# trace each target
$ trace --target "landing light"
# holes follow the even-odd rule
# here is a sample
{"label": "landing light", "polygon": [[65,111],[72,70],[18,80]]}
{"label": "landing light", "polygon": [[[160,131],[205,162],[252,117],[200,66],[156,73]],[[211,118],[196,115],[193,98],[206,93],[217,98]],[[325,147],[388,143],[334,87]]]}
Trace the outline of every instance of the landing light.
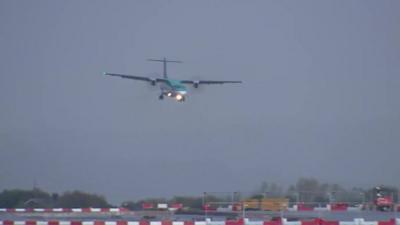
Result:
{"label": "landing light", "polygon": [[178,94],[177,96],[176,94],[176,100],[180,101],[181,99],[182,101],[183,96]]}
{"label": "landing light", "polygon": [[169,91],[167,94],[168,97],[171,97],[172,95],[171,91],[170,93]]}

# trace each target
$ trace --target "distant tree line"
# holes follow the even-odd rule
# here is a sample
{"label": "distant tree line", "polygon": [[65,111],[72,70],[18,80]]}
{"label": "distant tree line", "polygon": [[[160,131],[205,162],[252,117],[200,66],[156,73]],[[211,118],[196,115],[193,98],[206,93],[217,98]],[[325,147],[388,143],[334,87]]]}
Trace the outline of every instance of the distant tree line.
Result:
{"label": "distant tree line", "polygon": [[57,193],[53,193],[51,194],[35,187],[33,190],[23,190],[17,189],[9,190],[5,190],[0,193],[0,208],[82,208],[91,207],[106,208],[112,206],[106,200],[103,196],[78,191],[66,192],[60,195]]}
{"label": "distant tree line", "polygon": [[[166,204],[181,203],[185,208],[196,209],[202,209],[204,203],[239,201],[250,198],[276,198],[274,197],[288,198],[291,203],[301,202],[310,203],[345,202],[358,203],[371,202],[374,198],[374,194],[373,189],[376,187],[362,188],[355,188],[347,189],[338,184],[322,183],[313,178],[301,178],[293,185],[291,185],[286,189],[282,186],[272,182],[262,182],[260,186],[250,193],[233,192],[226,192],[225,196],[209,193],[205,193],[198,196],[176,196],[170,199],[160,198],[150,198],[140,199],[135,201],[131,200],[123,202],[120,206],[133,210],[137,210],[142,209],[142,203],[153,203],[155,207],[159,203],[168,203]],[[21,190],[17,189],[0,191],[0,208],[86,208],[90,207],[101,208],[113,207],[103,196],[79,191],[66,192],[61,194],[55,193],[49,193],[35,187],[33,190]],[[394,202],[398,202],[398,197],[399,190],[397,187],[385,186],[385,188],[391,191]]]}
{"label": "distant tree line", "polygon": [[[205,193],[201,196],[194,197],[178,196],[168,200],[166,199],[145,199],[134,202],[135,201],[128,201],[123,203],[122,206],[133,210],[141,209],[143,203],[176,203],[174,202],[182,203],[184,207],[195,209],[201,209],[204,203],[229,202],[237,202],[246,199],[253,198],[257,199],[268,198],[288,198],[290,203],[303,203],[315,205],[322,204],[340,202],[344,202],[352,204],[358,204],[372,202],[375,197],[372,190],[376,187],[360,188],[354,188],[348,189],[338,184],[323,183],[314,178],[299,178],[295,185],[291,185],[286,189],[282,186],[272,182],[262,182],[260,186],[250,193],[228,192],[222,194],[212,195],[212,193]],[[383,186],[393,194],[392,197],[394,202],[398,202],[399,196],[399,190],[397,187]]]}
{"label": "distant tree line", "polygon": [[[372,190],[376,187],[361,188],[353,187],[355,188],[348,189],[338,184],[322,183],[314,178],[300,178],[295,185],[291,185],[285,190],[280,186],[274,183],[263,182],[256,192],[268,197],[284,197],[288,198],[290,202],[324,203],[335,202],[362,203],[373,201],[375,197]],[[392,193],[392,198],[396,203],[398,200],[399,189],[397,187],[387,186],[383,186]]]}

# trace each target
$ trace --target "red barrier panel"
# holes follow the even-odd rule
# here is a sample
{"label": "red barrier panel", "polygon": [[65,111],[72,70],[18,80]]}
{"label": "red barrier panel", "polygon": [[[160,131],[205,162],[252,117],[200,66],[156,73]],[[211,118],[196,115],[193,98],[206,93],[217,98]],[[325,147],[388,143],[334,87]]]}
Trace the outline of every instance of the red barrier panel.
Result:
{"label": "red barrier panel", "polygon": [[302,206],[298,206],[298,211],[312,211],[315,209],[312,207]]}
{"label": "red barrier panel", "polygon": [[142,208],[145,209],[150,209],[154,208],[154,204],[152,203],[142,203]]}
{"label": "red barrier panel", "polygon": [[388,221],[378,221],[378,225],[396,225],[396,220],[394,219],[392,219]]}
{"label": "red barrier panel", "polygon": [[303,221],[302,219],[301,224],[304,225],[339,225],[339,221],[333,221],[318,219],[319,218],[312,220],[305,220]]}
{"label": "red barrier panel", "polygon": [[344,203],[334,203],[336,204],[331,204],[331,210],[334,211],[346,211],[348,207],[348,204]]}
{"label": "red barrier panel", "polygon": [[69,225],[82,225],[82,221],[71,221],[71,224]]}
{"label": "red barrier panel", "polygon": [[194,225],[194,221],[184,221],[184,225]]}
{"label": "red barrier panel", "polygon": [[170,208],[179,209],[183,208],[183,204],[181,203],[173,203],[170,207]]}
{"label": "red barrier panel", "polygon": [[121,221],[117,221],[117,225],[127,225],[127,221],[125,220],[119,220]]}
{"label": "red barrier panel", "polygon": [[44,212],[53,212],[53,209],[51,208],[46,208],[45,207]]}
{"label": "red barrier panel", "polygon": [[101,212],[110,212],[110,209],[108,208],[101,208]]}
{"label": "red barrier panel", "polygon": [[37,221],[29,220],[25,222],[25,225],[36,225],[37,223]]}
{"label": "red barrier panel", "polygon": [[161,225],[172,225],[172,221],[168,220],[162,220],[161,223]]}
{"label": "red barrier panel", "polygon": [[320,220],[320,225],[339,225],[339,221],[334,221]]}
{"label": "red barrier panel", "polygon": [[316,219],[315,220],[307,221],[303,221],[302,219],[301,224],[302,225],[320,225],[320,220]]}
{"label": "red barrier panel", "polygon": [[11,212],[9,213],[15,212],[15,209],[13,208],[8,208],[7,207],[6,212]]}
{"label": "red barrier panel", "polygon": [[6,220],[4,222],[3,220],[3,225],[14,225],[14,221]]}
{"label": "red barrier panel", "polygon": [[264,220],[263,225],[282,225],[282,222],[280,221],[265,221]]}
{"label": "red barrier panel", "polygon": [[139,225],[150,225],[150,222],[146,220],[140,220],[139,223]]}
{"label": "red barrier panel", "polygon": [[119,211],[122,212],[129,212],[129,209],[125,208],[119,208]]}
{"label": "red barrier panel", "polygon": [[85,213],[90,213],[91,211],[91,209],[89,208],[82,208],[82,212]]}
{"label": "red barrier panel", "polygon": [[63,208],[62,212],[72,212],[72,209],[70,208]]}
{"label": "red barrier panel", "polygon": [[35,211],[32,209],[34,208],[26,208],[25,211],[30,213]]}
{"label": "red barrier panel", "polygon": [[313,211],[314,209],[313,207],[307,206],[304,204],[298,204],[297,206],[297,210],[300,211]]}
{"label": "red barrier panel", "polygon": [[48,221],[48,224],[46,225],[59,225],[59,221]]}
{"label": "red barrier panel", "polygon": [[273,217],[271,221],[264,221],[263,225],[282,225],[282,218],[278,217]]}
{"label": "red barrier panel", "polygon": [[225,225],[244,225],[244,220],[242,219],[238,219],[240,220],[227,220],[225,221]]}
{"label": "red barrier panel", "polygon": [[94,221],[94,225],[105,225],[105,221]]}

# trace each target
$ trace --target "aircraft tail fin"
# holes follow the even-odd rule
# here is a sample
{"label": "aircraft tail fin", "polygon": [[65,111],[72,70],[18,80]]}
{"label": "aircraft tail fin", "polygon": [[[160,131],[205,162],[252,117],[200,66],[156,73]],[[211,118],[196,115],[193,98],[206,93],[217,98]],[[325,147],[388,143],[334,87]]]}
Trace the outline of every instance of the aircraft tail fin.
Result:
{"label": "aircraft tail fin", "polygon": [[164,57],[163,59],[147,59],[148,61],[159,62],[163,62],[163,76],[166,80],[168,78],[167,71],[167,63],[182,63],[182,61],[172,60],[168,60]]}

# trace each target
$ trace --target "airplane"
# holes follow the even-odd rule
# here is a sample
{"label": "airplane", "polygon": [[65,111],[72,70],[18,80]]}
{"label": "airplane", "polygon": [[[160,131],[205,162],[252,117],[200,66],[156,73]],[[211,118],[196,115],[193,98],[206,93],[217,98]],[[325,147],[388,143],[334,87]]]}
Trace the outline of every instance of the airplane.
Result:
{"label": "airplane", "polygon": [[125,74],[109,73],[105,72],[104,75],[115,76],[130,79],[148,82],[153,86],[159,84],[161,92],[158,99],[163,100],[165,96],[172,98],[179,102],[184,102],[186,98],[187,92],[188,94],[187,88],[184,84],[191,84],[194,88],[198,88],[199,85],[208,84],[214,84],[237,83],[242,83],[242,81],[227,81],[205,80],[184,80],[170,79],[167,74],[167,63],[182,63],[182,61],[168,60],[164,57],[163,59],[148,59],[148,61],[159,62],[163,63],[163,78],[154,78],[142,76],[130,75]]}

